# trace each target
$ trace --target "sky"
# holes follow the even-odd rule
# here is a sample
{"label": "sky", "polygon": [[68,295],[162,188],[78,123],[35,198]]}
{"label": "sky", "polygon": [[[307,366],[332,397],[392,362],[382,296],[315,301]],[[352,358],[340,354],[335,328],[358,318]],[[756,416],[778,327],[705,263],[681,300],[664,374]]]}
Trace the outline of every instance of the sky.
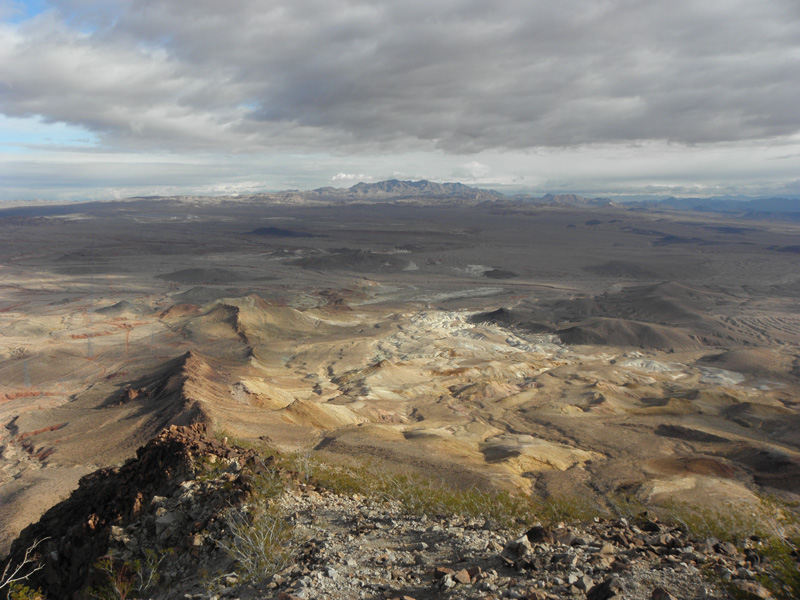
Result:
{"label": "sky", "polygon": [[800,196],[800,3],[796,0],[559,0],[71,0],[0,0],[0,201],[109,199],[136,195],[227,194],[350,185],[393,178],[456,181],[511,193],[577,193],[590,196]]}

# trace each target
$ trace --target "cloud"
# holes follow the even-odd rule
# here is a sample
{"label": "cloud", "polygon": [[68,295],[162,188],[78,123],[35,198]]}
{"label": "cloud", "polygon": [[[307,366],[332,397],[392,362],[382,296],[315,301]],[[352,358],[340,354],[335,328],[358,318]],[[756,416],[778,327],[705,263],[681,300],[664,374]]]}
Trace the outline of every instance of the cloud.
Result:
{"label": "cloud", "polygon": [[460,166],[452,172],[453,177],[460,180],[470,180],[472,181],[485,180],[492,170],[489,166],[478,161],[474,160]]}
{"label": "cloud", "polygon": [[36,117],[81,128],[97,136],[99,146],[115,150],[242,153],[279,151],[348,153],[435,151],[456,154],[655,141],[688,145],[778,139],[800,132],[796,100],[800,95],[800,4],[783,0],[677,0],[667,3],[636,0],[581,1],[505,0],[489,3],[472,0],[421,1],[311,0],[264,2],[256,0],[62,0],[32,19],[0,25],[0,110],[10,118]]}
{"label": "cloud", "polygon": [[800,37],[800,3],[783,0],[677,0],[668,3],[643,0],[513,0],[481,1],[289,0],[56,0],[20,3],[0,0],[0,199],[53,195],[72,197],[158,193],[226,193],[316,187],[390,178],[460,180],[476,185],[537,193],[568,191],[590,195],[622,193],[795,193],[800,162]]}
{"label": "cloud", "polygon": [[365,182],[372,181],[374,177],[364,174],[359,174],[347,173],[339,172],[330,179],[331,182],[338,183],[342,182],[346,183],[351,182]]}

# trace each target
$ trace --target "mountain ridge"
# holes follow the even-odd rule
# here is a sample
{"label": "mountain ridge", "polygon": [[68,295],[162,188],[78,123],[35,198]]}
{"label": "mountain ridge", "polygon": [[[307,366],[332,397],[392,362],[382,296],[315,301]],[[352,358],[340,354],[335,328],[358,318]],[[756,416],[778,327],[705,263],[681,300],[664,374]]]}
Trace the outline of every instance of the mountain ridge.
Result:
{"label": "mountain ridge", "polygon": [[[0,206],[0,225],[17,225],[24,219],[63,216],[86,212],[94,213],[116,208],[128,208],[130,202],[142,202],[152,206],[169,202],[185,205],[259,202],[286,205],[320,205],[356,203],[399,203],[425,205],[475,206],[483,203],[500,208],[506,207],[533,206],[564,208],[620,208],[625,210],[646,212],[675,211],[726,214],[738,219],[790,221],[800,220],[800,199],[779,197],[739,199],[722,198],[674,197],[619,201],[604,197],[587,197],[572,193],[547,193],[539,197],[527,193],[507,194],[491,189],[469,186],[459,182],[436,182],[424,179],[418,181],[390,179],[371,183],[359,182],[347,188],[325,186],[310,190],[289,189],[280,191],[225,195],[206,195],[138,196],[127,198],[64,203],[40,201],[34,204]],[[251,233],[287,237],[306,237],[305,233],[266,227]]]}
{"label": "mountain ridge", "polygon": [[504,198],[503,194],[499,192],[468,186],[458,182],[452,182],[438,183],[423,179],[418,181],[391,179],[373,183],[360,182],[348,188],[323,187],[310,191],[318,195],[360,199],[365,198],[397,198],[427,196],[437,196],[455,197],[478,200],[486,200]]}

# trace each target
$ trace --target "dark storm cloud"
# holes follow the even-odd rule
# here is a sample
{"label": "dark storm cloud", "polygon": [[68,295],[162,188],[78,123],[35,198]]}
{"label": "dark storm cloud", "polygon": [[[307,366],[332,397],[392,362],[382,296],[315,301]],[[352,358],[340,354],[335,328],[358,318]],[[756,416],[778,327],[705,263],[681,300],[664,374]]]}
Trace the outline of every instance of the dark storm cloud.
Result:
{"label": "dark storm cloud", "polygon": [[7,26],[0,42],[0,111],[9,116],[32,116],[84,126],[111,148],[240,151],[285,148],[328,151],[413,150],[437,149],[457,153],[656,140],[688,144],[783,138],[800,132],[800,36],[800,4],[789,0],[746,2],[736,0],[653,2],[645,0],[561,1],[408,0],[392,2],[294,0],[290,2],[192,0],[62,0],[55,9],[17,27]]}

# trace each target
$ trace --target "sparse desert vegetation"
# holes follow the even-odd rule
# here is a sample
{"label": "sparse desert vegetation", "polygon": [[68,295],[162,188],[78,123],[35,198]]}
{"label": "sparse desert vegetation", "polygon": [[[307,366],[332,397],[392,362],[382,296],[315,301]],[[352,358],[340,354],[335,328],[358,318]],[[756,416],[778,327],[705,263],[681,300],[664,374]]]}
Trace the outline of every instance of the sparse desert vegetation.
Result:
{"label": "sparse desert vegetation", "polygon": [[[395,589],[457,589],[463,598],[484,598],[486,593],[540,588],[545,595],[568,589],[561,578],[572,572],[583,592],[600,585],[618,585],[636,597],[665,585],[674,591],[695,594],[702,589],[708,598],[735,598],[768,591],[781,600],[797,597],[797,509],[773,498],[762,498],[758,511],[745,512],[731,505],[712,510],[690,505],[647,506],[624,496],[609,498],[606,507],[590,506],[583,497],[535,497],[479,491],[394,472],[396,467],[371,461],[360,464],[332,464],[315,457],[281,453],[266,447],[244,449],[228,446],[236,440],[205,442],[201,428],[186,432],[174,429],[146,448],[123,471],[105,474],[113,487],[115,478],[152,477],[148,456],[160,456],[162,467],[175,473],[167,496],[144,497],[144,513],[116,517],[110,544],[95,561],[82,597],[106,599],[173,597],[178,592],[205,598],[229,589],[246,594],[292,593],[303,589],[335,598],[350,598],[378,573],[368,565],[394,564],[413,559],[407,576],[393,578]],[[20,562],[28,569],[8,598],[38,597],[25,582],[30,575],[35,587],[48,580],[35,577],[43,564],[33,545]],[[203,540],[187,554],[178,529],[171,529],[183,510],[200,515],[205,526],[188,538]],[[51,558],[61,552],[61,546],[41,542]],[[154,515],[157,528],[148,532],[147,514]],[[458,563],[469,571],[454,580]],[[678,555],[686,566],[676,569]],[[305,573],[321,573],[309,581]]]}

